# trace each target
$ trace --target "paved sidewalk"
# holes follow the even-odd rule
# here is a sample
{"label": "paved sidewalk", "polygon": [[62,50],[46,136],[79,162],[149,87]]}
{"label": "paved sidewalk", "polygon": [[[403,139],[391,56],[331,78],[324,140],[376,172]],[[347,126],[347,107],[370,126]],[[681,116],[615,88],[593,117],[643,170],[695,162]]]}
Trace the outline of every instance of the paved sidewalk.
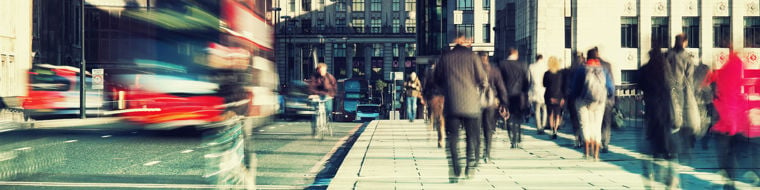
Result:
{"label": "paved sidewalk", "polygon": [[[609,153],[601,154],[601,161],[596,162],[584,159],[582,150],[572,148],[572,139],[570,126],[564,126],[558,140],[550,140],[548,135],[537,135],[534,126],[523,125],[523,149],[509,149],[506,132],[498,128],[494,138],[492,153],[494,164],[480,164],[475,177],[455,184],[448,183],[449,167],[446,150],[437,148],[435,132],[428,130],[426,125],[420,121],[413,122],[380,120],[371,122],[354,144],[328,188],[333,189],[644,189],[644,183],[641,176],[642,170],[642,159],[646,160],[646,156],[636,152],[641,132],[641,127],[630,127],[620,130],[614,130]],[[712,148],[707,150],[699,148],[695,149],[693,161],[679,168],[683,189],[717,189],[724,183],[722,178],[718,173],[715,152]],[[738,189],[752,189],[749,184],[737,182]],[[665,187],[657,182],[654,187],[661,190]],[[464,151],[465,144],[460,142],[460,150]]]}

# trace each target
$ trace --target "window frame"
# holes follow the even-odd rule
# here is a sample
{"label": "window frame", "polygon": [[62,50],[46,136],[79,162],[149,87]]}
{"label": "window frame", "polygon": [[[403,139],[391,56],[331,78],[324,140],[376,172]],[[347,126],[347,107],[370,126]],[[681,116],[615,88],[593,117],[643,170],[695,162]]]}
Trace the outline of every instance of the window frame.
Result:
{"label": "window frame", "polygon": [[473,0],[457,0],[456,3],[456,10],[469,11],[475,10],[474,9],[474,5]]}
{"label": "window frame", "polygon": [[636,17],[621,17],[621,47],[624,48],[639,48],[639,33],[638,18]]}
{"label": "window frame", "polygon": [[352,3],[352,11],[355,12],[364,12],[365,10],[365,0],[353,0]]}
{"label": "window frame", "polygon": [[370,11],[377,12],[383,11],[382,10],[382,0],[370,0]]}
{"label": "window frame", "polygon": [[718,48],[727,48],[730,46],[731,38],[731,28],[730,17],[713,17],[713,47]]}
{"label": "window frame", "polygon": [[700,17],[683,17],[683,22],[682,29],[683,33],[687,35],[689,43],[688,44],[687,48],[700,48],[700,34],[701,36],[700,29],[701,25],[700,21]]}
{"label": "window frame", "polygon": [[[745,16],[744,19],[744,35],[745,39],[744,46],[746,48],[760,48],[760,16]],[[754,36],[749,35],[754,33]]]}

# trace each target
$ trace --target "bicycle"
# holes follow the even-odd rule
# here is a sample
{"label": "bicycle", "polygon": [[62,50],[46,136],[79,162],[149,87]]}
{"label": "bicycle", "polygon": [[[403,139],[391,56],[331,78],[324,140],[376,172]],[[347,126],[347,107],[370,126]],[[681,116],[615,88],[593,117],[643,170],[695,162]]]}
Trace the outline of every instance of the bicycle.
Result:
{"label": "bicycle", "polygon": [[316,128],[316,132],[312,134],[314,138],[319,137],[322,141],[327,134],[333,137],[333,131],[331,125],[330,125],[325,103],[333,98],[329,97],[321,98],[318,96],[310,96],[310,99],[312,102],[317,104],[316,115],[312,125],[313,128]]}

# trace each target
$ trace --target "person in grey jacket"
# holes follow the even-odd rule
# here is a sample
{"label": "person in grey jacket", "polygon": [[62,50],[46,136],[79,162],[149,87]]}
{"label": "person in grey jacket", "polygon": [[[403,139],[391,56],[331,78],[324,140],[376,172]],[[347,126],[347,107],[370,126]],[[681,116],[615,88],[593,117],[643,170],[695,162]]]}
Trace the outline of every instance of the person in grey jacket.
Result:
{"label": "person in grey jacket", "polygon": [[470,48],[464,46],[465,40],[464,35],[459,35],[455,40],[456,45],[453,49],[442,56],[434,72],[437,86],[443,87],[444,99],[445,104],[444,109],[448,152],[449,152],[451,160],[451,170],[450,183],[457,183],[461,174],[461,167],[459,161],[458,150],[459,130],[462,126],[466,132],[466,161],[465,175],[469,178],[473,175],[479,159],[475,151],[479,149],[480,125],[480,120],[482,108],[480,102],[479,90],[487,85],[487,74],[484,69],[480,59]]}

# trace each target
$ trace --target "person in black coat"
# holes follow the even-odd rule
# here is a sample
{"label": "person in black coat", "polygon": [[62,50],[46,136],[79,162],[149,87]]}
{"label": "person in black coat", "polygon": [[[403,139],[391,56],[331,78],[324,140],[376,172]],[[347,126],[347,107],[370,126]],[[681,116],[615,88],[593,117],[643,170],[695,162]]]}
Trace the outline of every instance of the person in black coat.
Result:
{"label": "person in black coat", "polygon": [[572,125],[575,138],[574,145],[575,148],[579,148],[584,147],[584,141],[580,127],[578,112],[575,108],[575,102],[574,98],[570,98],[570,93],[571,91],[570,86],[570,82],[572,77],[576,70],[581,69],[583,64],[587,61],[582,52],[575,52],[573,56],[573,60],[571,62],[571,67],[563,70],[562,74],[564,82],[563,87],[565,94],[566,106],[567,110],[570,117],[570,122]]}
{"label": "person in black coat", "polygon": [[471,49],[463,45],[466,40],[464,35],[459,35],[455,41],[456,45],[453,49],[442,56],[434,71],[436,82],[435,86],[443,87],[445,107],[444,108],[447,142],[448,150],[451,157],[451,169],[453,176],[450,177],[450,182],[457,183],[461,172],[461,167],[459,163],[458,150],[459,129],[463,127],[466,131],[466,139],[467,143],[466,154],[467,161],[465,170],[465,174],[468,178],[472,176],[478,163],[479,157],[476,152],[479,148],[481,125],[480,119],[482,110],[480,102],[479,89],[482,89],[488,85],[487,76],[480,59]]}
{"label": "person in black coat", "polygon": [[509,102],[508,108],[510,115],[508,122],[508,131],[512,148],[519,148],[520,146],[522,132],[521,127],[522,124],[525,120],[525,116],[528,111],[528,92],[530,88],[530,81],[528,67],[524,62],[518,61],[519,52],[514,48],[510,48],[510,54],[508,58],[500,62],[499,67],[505,82],[508,88],[507,90]]}
{"label": "person in black coat", "polygon": [[[645,129],[644,140],[640,146],[642,152],[651,156],[656,160],[666,160],[665,167],[654,167],[652,161],[644,160],[643,168],[644,170],[643,174],[646,180],[653,181],[657,173],[668,173],[666,177],[675,175],[671,162],[667,161],[675,158],[673,155],[676,151],[667,146],[673,137],[677,137],[677,135],[671,135],[671,116],[669,113],[671,99],[669,94],[670,90],[668,86],[663,81],[670,80],[669,74],[670,70],[665,61],[665,55],[661,52],[659,48],[655,48],[649,52],[650,61],[639,69],[640,87],[644,94],[645,116],[644,116],[646,125]],[[665,181],[671,181],[674,179],[665,179]],[[653,171],[656,169],[666,171]],[[670,182],[665,183],[670,185]]]}
{"label": "person in black coat", "polygon": [[488,74],[488,81],[491,88],[495,93],[498,103],[489,107],[483,108],[482,117],[482,127],[484,139],[484,150],[483,159],[485,163],[491,163],[490,153],[491,149],[492,137],[496,127],[497,110],[502,109],[507,107],[508,100],[506,87],[502,76],[497,67],[490,65],[490,61],[488,61],[488,54],[481,51],[480,55],[483,61],[484,68]]}
{"label": "person in black coat", "polygon": [[563,81],[563,77],[560,68],[559,61],[557,57],[553,56],[549,58],[548,65],[549,70],[544,73],[543,77],[542,84],[546,89],[544,94],[544,98],[546,103],[549,116],[549,125],[553,131],[551,139],[557,139],[557,131],[561,121],[562,112],[561,111],[565,103],[564,96]]}

